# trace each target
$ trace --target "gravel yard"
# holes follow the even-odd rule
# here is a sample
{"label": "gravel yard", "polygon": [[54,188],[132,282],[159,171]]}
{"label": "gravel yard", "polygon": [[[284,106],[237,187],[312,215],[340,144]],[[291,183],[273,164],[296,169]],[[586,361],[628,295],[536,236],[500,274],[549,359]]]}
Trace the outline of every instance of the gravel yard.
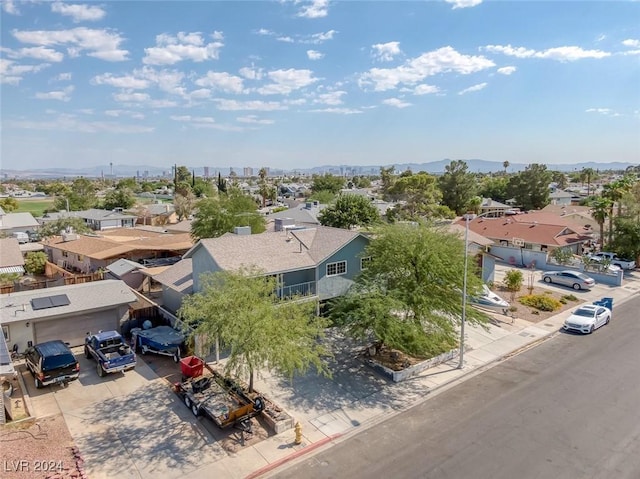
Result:
{"label": "gravel yard", "polygon": [[4,479],[68,479],[83,478],[82,471],[82,460],[78,458],[74,443],[62,415],[59,414],[37,419],[30,419],[4,425],[0,431],[0,476]]}

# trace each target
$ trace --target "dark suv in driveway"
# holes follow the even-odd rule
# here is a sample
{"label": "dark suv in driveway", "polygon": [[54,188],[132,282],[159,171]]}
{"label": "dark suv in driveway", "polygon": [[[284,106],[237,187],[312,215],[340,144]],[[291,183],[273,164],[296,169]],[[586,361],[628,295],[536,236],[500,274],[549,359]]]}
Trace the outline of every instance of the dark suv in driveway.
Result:
{"label": "dark suv in driveway", "polygon": [[59,340],[54,340],[34,345],[25,351],[25,358],[26,366],[35,378],[35,385],[37,389],[50,384],[67,382],[79,378],[79,364],[75,357],[67,345],[63,342]]}

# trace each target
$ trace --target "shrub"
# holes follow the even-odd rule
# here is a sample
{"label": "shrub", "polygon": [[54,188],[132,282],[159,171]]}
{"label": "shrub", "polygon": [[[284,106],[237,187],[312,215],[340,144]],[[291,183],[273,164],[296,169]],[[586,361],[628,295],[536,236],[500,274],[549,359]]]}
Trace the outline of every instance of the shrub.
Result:
{"label": "shrub", "polygon": [[543,295],[527,295],[519,298],[520,303],[526,306],[532,307],[538,310],[543,311],[553,311],[562,307],[562,303],[554,298]]}
{"label": "shrub", "polygon": [[575,295],[571,294],[567,294],[569,295],[563,295],[562,298],[563,300],[564,298],[565,302],[572,301],[578,301],[578,299]]}

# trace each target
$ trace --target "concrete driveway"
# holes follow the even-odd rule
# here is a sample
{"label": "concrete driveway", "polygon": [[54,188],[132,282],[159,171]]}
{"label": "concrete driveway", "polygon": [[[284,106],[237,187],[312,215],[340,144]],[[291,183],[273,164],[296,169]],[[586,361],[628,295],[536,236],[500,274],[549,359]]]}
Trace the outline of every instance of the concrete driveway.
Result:
{"label": "concrete driveway", "polygon": [[65,386],[53,385],[36,391],[31,375],[27,372],[23,374],[34,415],[40,417],[61,412],[70,432],[84,459],[86,472],[91,479],[114,478],[177,478],[223,458],[228,454],[200,423],[204,419],[196,419],[171,390],[166,381],[158,377],[140,358],[135,370],[111,375],[101,378],[97,375],[94,362],[85,358],[81,349],[75,348],[74,352],[79,360],[81,369],[80,378]]}

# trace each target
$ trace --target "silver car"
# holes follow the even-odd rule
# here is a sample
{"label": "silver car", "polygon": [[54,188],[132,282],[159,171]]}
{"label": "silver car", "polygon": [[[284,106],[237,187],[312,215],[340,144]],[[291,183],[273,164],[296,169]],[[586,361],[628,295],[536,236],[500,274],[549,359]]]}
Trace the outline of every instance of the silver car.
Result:
{"label": "silver car", "polygon": [[549,271],[542,274],[542,278],[544,282],[557,284],[569,287],[571,287],[576,290],[589,289],[595,285],[595,280],[582,272],[566,270],[564,271]]}

